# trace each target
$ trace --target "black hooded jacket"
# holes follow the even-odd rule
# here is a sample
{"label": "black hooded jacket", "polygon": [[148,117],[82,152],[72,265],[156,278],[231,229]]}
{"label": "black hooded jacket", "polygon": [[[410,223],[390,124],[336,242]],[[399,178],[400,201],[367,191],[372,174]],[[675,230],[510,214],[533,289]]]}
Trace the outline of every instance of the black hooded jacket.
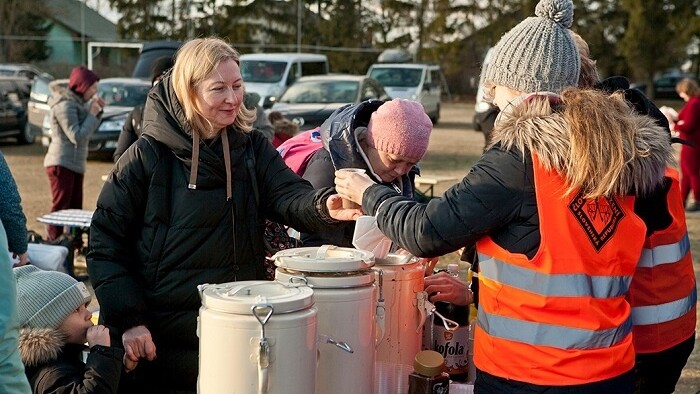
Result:
{"label": "black hooded jacket", "polygon": [[247,134],[230,127],[227,132],[230,149],[232,200],[227,200],[227,177],[221,138],[200,142],[195,189],[188,187],[193,154],[193,131],[185,119],[184,111],[174,93],[169,75],[150,92],[144,112],[143,137],[128,149],[113,169],[97,201],[97,208],[92,218],[88,267],[105,323],[121,332],[136,325],[147,325],[157,346],[156,375],[147,378],[165,387],[194,390],[197,375],[198,339],[195,332],[200,301],[197,284],[263,279],[263,226],[266,218],[308,231],[321,231],[336,222],[329,217],[325,205],[331,189],[317,191],[286,166],[278,153],[263,135],[255,131]]}

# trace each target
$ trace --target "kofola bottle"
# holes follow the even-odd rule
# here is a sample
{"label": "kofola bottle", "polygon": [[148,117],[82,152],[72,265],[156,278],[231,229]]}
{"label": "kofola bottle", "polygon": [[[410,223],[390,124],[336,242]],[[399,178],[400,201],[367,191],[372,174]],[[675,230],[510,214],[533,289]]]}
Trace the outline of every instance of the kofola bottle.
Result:
{"label": "kofola bottle", "polygon": [[[445,359],[445,370],[453,381],[466,381],[468,372],[468,350],[469,328],[469,305],[456,305],[444,302],[436,302],[435,305],[438,312],[445,317],[458,323],[459,327],[453,331],[447,330],[439,317],[433,319],[432,349],[442,355]],[[459,275],[459,268],[457,264],[448,264],[448,273],[456,277]]]}

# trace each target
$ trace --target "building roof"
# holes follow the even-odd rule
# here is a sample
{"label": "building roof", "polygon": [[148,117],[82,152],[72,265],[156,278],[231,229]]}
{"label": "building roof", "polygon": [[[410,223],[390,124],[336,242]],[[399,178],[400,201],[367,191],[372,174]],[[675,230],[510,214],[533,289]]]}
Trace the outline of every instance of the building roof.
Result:
{"label": "building roof", "polygon": [[50,12],[50,16],[53,21],[62,25],[80,37],[84,19],[84,33],[87,38],[92,40],[111,41],[117,40],[118,38],[116,25],[88,6],[85,5],[83,1],[77,0],[45,0]]}

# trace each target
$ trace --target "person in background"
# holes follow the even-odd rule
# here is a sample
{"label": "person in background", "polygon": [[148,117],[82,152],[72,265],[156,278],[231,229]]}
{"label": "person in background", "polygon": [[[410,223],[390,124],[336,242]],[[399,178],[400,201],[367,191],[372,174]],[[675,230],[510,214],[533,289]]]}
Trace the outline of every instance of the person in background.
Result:
{"label": "person in background", "polygon": [[271,111],[268,115],[268,122],[269,120],[270,124],[274,124],[276,122],[281,120],[286,119],[283,114],[279,111]]}
{"label": "person in background", "polygon": [[27,264],[29,261],[27,249],[28,241],[26,226],[26,218],[21,205],[21,199],[14,179],[3,154],[0,151],[0,220],[2,220],[5,230],[8,247],[14,258],[20,259],[15,265],[20,266]]}
{"label": "person in background", "polygon": [[[110,346],[110,337],[108,329],[103,326],[94,326],[91,320],[91,312],[86,308],[91,300],[91,294],[84,283],[77,281],[68,275],[54,271],[44,271],[34,266],[29,265],[13,269],[17,288],[17,306],[21,327],[19,338],[19,349],[25,368],[25,372],[34,393],[116,393],[123,367],[124,353],[122,349]],[[81,357],[87,341],[89,353],[85,364]]]}
{"label": "person in background", "polygon": [[[115,163],[124,152],[140,137],[142,125],[142,115],[145,104],[137,106],[128,114],[118,138],[117,146],[113,155],[113,159]],[[172,57],[168,56],[163,56],[156,59],[153,63],[151,69],[151,76],[152,86],[158,83],[162,77],[164,73],[171,69],[173,65]]]}
{"label": "person in background", "polygon": [[694,212],[700,211],[700,88],[694,80],[686,78],[676,84],[676,90],[679,95],[686,103],[682,109],[678,112],[678,117],[671,125],[672,130],[680,133],[679,137],[683,140],[690,142],[692,146],[683,144],[681,147],[680,157],[681,179],[681,196],[684,202],[687,202],[688,197],[692,190],[694,200],[693,204],[687,207],[685,211]]}
{"label": "person in background", "polygon": [[[19,322],[17,314],[16,293],[16,286],[12,272],[10,256],[6,253],[0,253],[0,392],[8,394],[30,394],[31,390],[24,372],[24,367],[21,360],[18,347]],[[6,232],[0,219],[0,249],[8,249]]]}
{"label": "person in background", "polygon": [[417,256],[441,255],[475,243],[479,264],[479,304],[474,356],[477,372],[474,393],[633,393],[635,382],[635,359],[630,321],[631,307],[624,298],[628,286],[617,286],[621,282],[630,283],[640,257],[647,228],[634,212],[634,199],[631,195],[650,193],[663,183],[665,169],[673,160],[668,137],[651,118],[633,113],[621,94],[608,95],[600,91],[576,89],[580,73],[580,57],[569,28],[573,22],[572,0],[540,0],[535,9],[536,16],[525,19],[502,37],[485,72],[485,83],[500,111],[490,146],[464,179],[440,197],[424,205],[407,199],[359,174],[336,173],[336,188],[341,196],[362,203],[363,211],[377,216],[379,227],[393,241]]}
{"label": "person in background", "polygon": [[293,137],[298,134],[299,130],[299,126],[293,122],[288,119],[285,118],[272,122],[274,130],[274,137],[272,141],[272,145],[276,148],[280,146],[283,142]]}
{"label": "person in background", "polygon": [[272,141],[274,137],[274,129],[271,123],[265,115],[263,108],[259,105],[260,97],[257,93],[251,92],[246,92],[244,96],[244,104],[246,108],[255,111],[255,119],[252,127],[260,132],[270,141]]}
{"label": "person in background", "polygon": [[98,198],[90,229],[90,250],[87,256],[88,271],[100,305],[100,317],[121,339],[128,360],[139,365],[129,374],[128,385],[122,380],[122,392],[195,392],[198,373],[197,315],[201,304],[197,289],[199,284],[264,279],[263,223],[268,219],[310,232],[318,232],[361,215],[357,209],[343,210],[341,200],[330,188],[317,190],[289,169],[266,137],[252,127],[255,113],[243,105],[244,85],[239,66],[239,54],[231,45],[217,38],[199,38],[185,43],[177,53],[173,70],[152,89],[146,102],[142,135],[114,166]]}
{"label": "person in background", "polygon": [[[335,111],[322,125],[320,130],[323,144],[310,158],[302,176],[316,188],[332,187],[336,170],[344,168],[357,168],[365,170],[372,180],[390,187],[397,192],[409,198],[414,198],[414,177],[419,172],[416,165],[426,153],[432,128],[432,123],[419,102],[401,99],[395,99],[390,101],[369,100],[358,104],[345,106]],[[315,233],[302,232],[301,240],[305,246],[317,246],[328,244],[345,247],[353,247],[352,243],[355,223],[349,222],[335,228]]]}
{"label": "person in background", "polygon": [[[89,138],[96,131],[100,124],[102,111],[105,104],[104,100],[96,95],[98,87],[99,77],[92,71],[83,66],[79,66],[72,69],[69,79],[68,88],[52,96],[49,101],[50,108],[51,141],[44,159],[44,164],[49,180],[52,198],[51,212],[66,209],[82,209],[83,199],[83,181],[87,160]],[[63,226],[47,226],[49,240],[54,240],[63,234]]]}

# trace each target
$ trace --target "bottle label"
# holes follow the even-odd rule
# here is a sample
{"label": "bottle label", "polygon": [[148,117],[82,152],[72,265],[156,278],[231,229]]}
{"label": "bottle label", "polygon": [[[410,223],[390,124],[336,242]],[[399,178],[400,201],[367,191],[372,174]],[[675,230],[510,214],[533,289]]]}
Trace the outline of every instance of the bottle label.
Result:
{"label": "bottle label", "polygon": [[432,387],[432,389],[431,393],[434,394],[448,394],[449,392],[449,380],[447,380],[447,381],[436,384]]}
{"label": "bottle label", "polygon": [[441,325],[433,325],[433,350],[441,354],[445,359],[446,372],[451,375],[466,374],[468,370],[468,350],[469,326],[461,326],[454,331],[448,331]]}

